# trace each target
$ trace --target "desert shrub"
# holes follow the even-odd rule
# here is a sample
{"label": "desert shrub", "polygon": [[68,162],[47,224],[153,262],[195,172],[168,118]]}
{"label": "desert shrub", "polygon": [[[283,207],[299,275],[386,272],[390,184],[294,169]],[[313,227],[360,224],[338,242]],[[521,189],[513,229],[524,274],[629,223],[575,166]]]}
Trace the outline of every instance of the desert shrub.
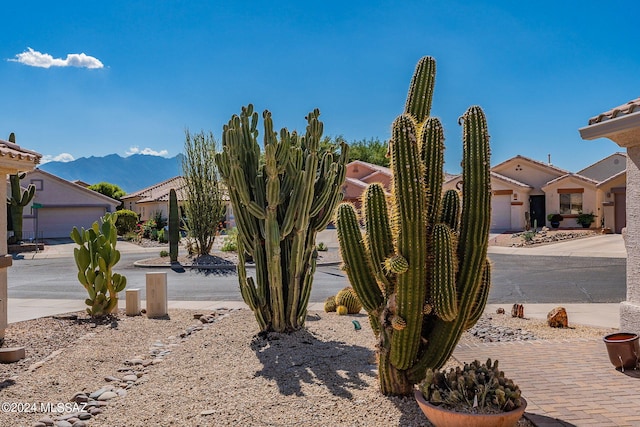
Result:
{"label": "desert shrub", "polygon": [[138,214],[135,212],[130,210],[122,209],[117,212],[118,216],[117,215],[116,226],[118,234],[119,235],[123,236],[130,232],[134,231],[138,222]]}
{"label": "desert shrub", "polygon": [[139,236],[135,231],[131,231],[124,234],[123,237],[125,241],[131,241],[136,242],[139,240]]}
{"label": "desert shrub", "polygon": [[161,229],[157,231],[157,237],[159,242],[162,243],[168,243],[168,236],[166,236],[166,233],[164,229]]}
{"label": "desert shrub", "polygon": [[157,234],[157,228],[155,220],[151,219],[149,219],[142,224],[141,229],[141,237],[146,238],[152,238],[152,232],[155,230]]}
{"label": "desert shrub", "polygon": [[227,252],[233,251],[237,251],[237,247],[238,231],[236,227],[231,228],[233,229],[228,230],[220,250]]}
{"label": "desert shrub", "polygon": [[157,229],[161,229],[165,227],[167,224],[167,218],[163,217],[162,215],[162,211],[154,211],[150,219],[154,221]]}
{"label": "desert shrub", "polygon": [[169,256],[169,252],[165,250],[161,250],[160,253],[160,257],[167,257]]}
{"label": "desert shrub", "polygon": [[316,250],[319,251],[328,251],[328,249],[327,245],[323,242],[319,242],[316,246]]}

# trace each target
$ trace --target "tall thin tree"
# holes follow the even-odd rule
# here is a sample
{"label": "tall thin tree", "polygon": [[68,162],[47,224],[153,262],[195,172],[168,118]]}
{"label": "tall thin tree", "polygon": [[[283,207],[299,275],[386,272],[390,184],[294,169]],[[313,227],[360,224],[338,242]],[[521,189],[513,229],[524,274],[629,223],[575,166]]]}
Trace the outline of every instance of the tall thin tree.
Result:
{"label": "tall thin tree", "polygon": [[187,128],[185,135],[184,155],[182,162],[183,176],[186,184],[184,190],[186,197],[185,207],[186,221],[186,226],[189,236],[195,244],[194,249],[198,255],[207,255],[212,248],[218,227],[219,222],[225,207],[219,185],[219,176],[215,161],[216,147],[216,142],[211,132],[207,133],[203,131],[192,135]]}

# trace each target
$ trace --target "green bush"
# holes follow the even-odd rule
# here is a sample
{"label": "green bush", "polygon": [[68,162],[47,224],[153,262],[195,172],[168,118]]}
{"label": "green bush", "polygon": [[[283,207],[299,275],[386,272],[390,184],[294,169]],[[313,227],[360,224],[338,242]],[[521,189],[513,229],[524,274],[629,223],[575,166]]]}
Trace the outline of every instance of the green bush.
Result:
{"label": "green bush", "polygon": [[328,251],[328,249],[327,245],[323,242],[319,242],[316,246],[316,250],[319,251]]}
{"label": "green bush", "polygon": [[129,210],[123,209],[118,211],[117,210],[118,217],[117,215],[116,226],[118,235],[125,236],[126,234],[134,231],[139,220],[138,215],[136,212]]}
{"label": "green bush", "polygon": [[160,229],[157,233],[157,236],[159,243],[168,243],[168,235],[167,237],[164,229]]}
{"label": "green bush", "polygon": [[165,250],[161,250],[160,253],[160,257],[167,257],[169,256],[169,252]]}
{"label": "green bush", "polygon": [[154,221],[157,229],[161,229],[165,227],[167,224],[167,218],[163,217],[162,215],[162,211],[154,211],[150,220]]}
{"label": "green bush", "polygon": [[123,237],[125,241],[132,241],[136,242],[140,239],[139,238],[138,234],[134,231],[130,231],[130,232],[125,233]]}
{"label": "green bush", "polygon": [[223,245],[221,247],[221,251],[228,252],[237,251],[237,246],[238,232],[237,228],[233,227],[233,228],[227,231],[227,234],[223,241]]}
{"label": "green bush", "polygon": [[155,230],[157,234],[157,227],[156,223],[153,219],[149,219],[143,223],[141,228],[142,230],[142,236],[140,237],[148,238],[152,238],[152,232]]}

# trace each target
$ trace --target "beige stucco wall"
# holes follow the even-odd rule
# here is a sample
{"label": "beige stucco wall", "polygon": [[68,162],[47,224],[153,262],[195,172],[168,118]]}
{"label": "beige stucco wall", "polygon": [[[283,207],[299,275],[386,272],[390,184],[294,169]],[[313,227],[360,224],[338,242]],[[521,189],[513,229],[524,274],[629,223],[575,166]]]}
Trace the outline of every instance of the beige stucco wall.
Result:
{"label": "beige stucco wall", "polygon": [[[626,187],[626,174],[623,174],[615,178],[598,187],[596,195],[596,204],[599,208],[599,215],[604,218],[604,227],[615,230],[615,198],[612,190],[615,188],[622,188]],[[600,219],[596,225],[600,226]]]}
{"label": "beige stucco wall", "polygon": [[[601,214],[596,203],[596,185],[573,177],[567,177],[567,178],[554,182],[543,188],[546,195],[546,211],[547,215],[560,212],[560,199],[558,189],[566,189],[583,188],[582,213],[594,213],[596,217],[592,227],[599,227]],[[575,217],[569,217],[563,214],[564,219],[560,224],[560,228],[565,228],[582,227],[576,221]]]}

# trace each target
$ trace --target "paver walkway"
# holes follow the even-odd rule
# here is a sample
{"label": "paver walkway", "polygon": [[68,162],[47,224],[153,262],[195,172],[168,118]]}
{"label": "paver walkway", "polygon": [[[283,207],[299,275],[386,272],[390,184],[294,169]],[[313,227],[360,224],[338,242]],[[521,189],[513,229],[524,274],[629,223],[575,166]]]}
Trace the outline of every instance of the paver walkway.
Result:
{"label": "paver walkway", "polygon": [[488,357],[499,360],[500,369],[518,385],[528,403],[526,413],[535,415],[530,419],[539,427],[554,426],[640,426],[640,370],[628,370],[624,373],[615,369],[609,360],[606,348],[602,340],[584,339],[573,339],[560,341],[541,340],[498,343],[460,344],[454,352],[454,357],[461,362],[469,362],[477,359],[484,362]]}

